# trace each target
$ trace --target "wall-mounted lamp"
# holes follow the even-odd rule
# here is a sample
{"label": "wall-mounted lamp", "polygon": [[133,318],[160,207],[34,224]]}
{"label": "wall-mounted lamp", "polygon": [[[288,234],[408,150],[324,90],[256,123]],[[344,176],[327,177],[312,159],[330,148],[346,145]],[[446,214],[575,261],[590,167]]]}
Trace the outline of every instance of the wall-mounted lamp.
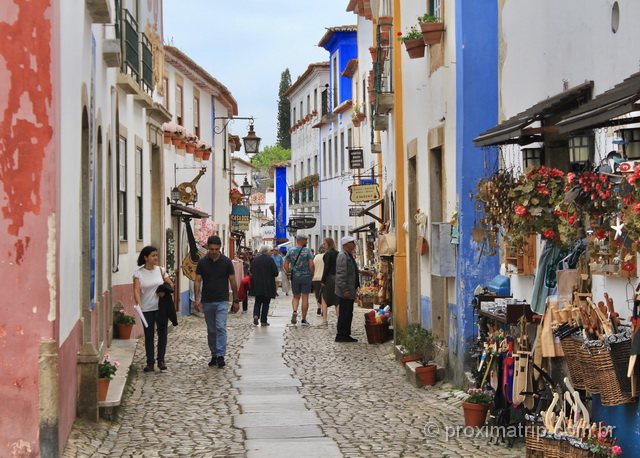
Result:
{"label": "wall-mounted lamp", "polygon": [[261,138],[256,136],[252,122],[249,127],[249,131],[247,135],[243,139],[245,154],[251,158],[251,157],[259,152],[259,147]]}
{"label": "wall-mounted lamp", "polygon": [[180,192],[178,188],[176,187],[174,187],[171,191],[171,200],[176,204],[177,204],[180,198]]}
{"label": "wall-mounted lamp", "polygon": [[537,147],[530,148],[523,148],[522,150],[523,164],[525,169],[532,167],[539,166],[543,165],[543,152],[544,152],[543,148]]}
{"label": "wall-mounted lamp", "polygon": [[640,158],[640,128],[631,128],[629,129],[622,129],[620,132],[623,139],[623,150],[626,156],[631,159],[635,159]]}
{"label": "wall-mounted lamp", "polygon": [[593,161],[593,155],[594,143],[592,135],[581,134],[569,138],[569,161],[573,169],[584,169],[589,163]]}
{"label": "wall-mounted lamp", "polygon": [[251,195],[252,191],[252,185],[250,184],[245,176],[243,184],[239,187],[242,193],[245,197],[249,197]]}

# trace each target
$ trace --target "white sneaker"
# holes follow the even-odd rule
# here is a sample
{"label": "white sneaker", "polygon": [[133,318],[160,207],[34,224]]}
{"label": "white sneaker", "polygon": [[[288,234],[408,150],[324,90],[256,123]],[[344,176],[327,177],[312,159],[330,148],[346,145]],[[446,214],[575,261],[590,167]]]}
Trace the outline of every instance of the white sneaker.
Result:
{"label": "white sneaker", "polygon": [[295,325],[297,322],[297,311],[293,311],[291,319],[291,324]]}

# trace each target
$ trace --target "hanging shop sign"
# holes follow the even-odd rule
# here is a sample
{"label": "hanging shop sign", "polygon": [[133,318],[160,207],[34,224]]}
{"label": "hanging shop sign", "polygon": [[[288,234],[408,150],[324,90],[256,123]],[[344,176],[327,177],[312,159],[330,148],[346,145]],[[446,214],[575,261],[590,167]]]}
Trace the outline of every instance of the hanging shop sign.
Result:
{"label": "hanging shop sign", "polygon": [[231,227],[233,231],[238,231],[245,232],[249,230],[250,214],[249,209],[245,206],[241,205],[237,205],[232,207],[232,211],[230,217]]}
{"label": "hanging shop sign", "polygon": [[359,206],[355,207],[350,207],[349,210],[349,217],[357,217],[359,213],[363,211],[365,207]]}
{"label": "hanging shop sign", "polygon": [[350,169],[359,169],[364,168],[364,160],[363,149],[358,148],[354,149],[349,149],[349,165]]}
{"label": "hanging shop sign", "polygon": [[366,184],[364,185],[352,185],[348,188],[350,192],[350,198],[351,202],[367,202],[381,199],[379,191],[377,184]]}
{"label": "hanging shop sign", "polygon": [[316,223],[316,217],[293,217],[289,219],[288,226],[292,228],[297,230],[304,229],[309,229],[315,227]]}
{"label": "hanging shop sign", "polygon": [[264,226],[262,227],[261,228],[261,235],[263,240],[266,241],[270,241],[274,239],[275,237],[275,226]]}

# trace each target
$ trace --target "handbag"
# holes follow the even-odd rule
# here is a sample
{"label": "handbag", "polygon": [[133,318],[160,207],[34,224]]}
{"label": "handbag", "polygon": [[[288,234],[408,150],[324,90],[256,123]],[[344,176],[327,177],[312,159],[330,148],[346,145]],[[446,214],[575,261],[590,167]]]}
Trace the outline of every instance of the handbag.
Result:
{"label": "handbag", "polygon": [[396,234],[394,233],[389,233],[380,235],[380,240],[378,246],[378,251],[380,256],[391,256],[395,255],[397,249]]}

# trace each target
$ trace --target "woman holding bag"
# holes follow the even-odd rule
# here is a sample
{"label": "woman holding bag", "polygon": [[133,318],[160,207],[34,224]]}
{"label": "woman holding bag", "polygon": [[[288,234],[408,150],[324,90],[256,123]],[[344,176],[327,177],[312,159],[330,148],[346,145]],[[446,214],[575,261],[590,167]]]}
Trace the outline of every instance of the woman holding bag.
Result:
{"label": "woman holding bag", "polygon": [[157,356],[158,368],[166,371],[165,355],[167,340],[167,331],[168,321],[165,314],[161,319],[159,308],[159,297],[166,293],[157,293],[158,287],[167,282],[173,289],[173,283],[167,274],[158,265],[158,249],[152,246],[145,246],[141,251],[137,261],[139,268],[134,271],[133,278],[133,286],[135,303],[140,305],[148,325],[144,330],[145,336],[145,345],[147,364],[143,372],[153,372],[155,360],[154,355],[154,338],[156,325],[158,334]]}

